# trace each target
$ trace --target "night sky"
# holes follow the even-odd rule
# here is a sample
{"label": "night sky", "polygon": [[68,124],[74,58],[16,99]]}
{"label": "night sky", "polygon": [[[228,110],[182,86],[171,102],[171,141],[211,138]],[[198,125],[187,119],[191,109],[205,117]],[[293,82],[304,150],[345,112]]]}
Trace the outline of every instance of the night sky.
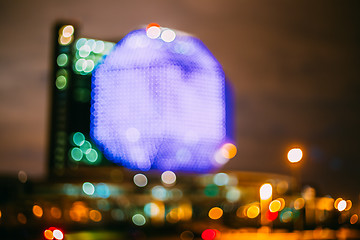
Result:
{"label": "night sky", "polygon": [[25,170],[32,177],[44,177],[46,172],[46,155],[50,98],[50,66],[52,47],[52,27],[58,19],[76,20],[81,25],[81,36],[113,41],[118,40],[127,33],[151,22],[190,33],[202,40],[222,65],[233,86],[236,100],[233,110],[236,116],[237,156],[225,166],[226,170],[258,171],[290,174],[290,166],[286,159],[287,151],[293,146],[302,146],[305,155],[301,166],[303,182],[319,187],[319,193],[354,198],[360,193],[360,93],[360,3],[353,1],[225,1],[221,0],[149,1],[68,1],[40,1],[14,0],[0,2],[0,174],[15,174],[20,170]]}

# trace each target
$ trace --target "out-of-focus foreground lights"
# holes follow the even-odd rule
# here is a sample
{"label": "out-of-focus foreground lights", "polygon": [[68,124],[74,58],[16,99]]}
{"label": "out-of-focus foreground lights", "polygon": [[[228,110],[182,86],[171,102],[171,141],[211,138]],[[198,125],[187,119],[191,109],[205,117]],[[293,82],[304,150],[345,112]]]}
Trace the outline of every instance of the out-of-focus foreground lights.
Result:
{"label": "out-of-focus foreground lights", "polygon": [[62,26],[59,31],[59,36],[58,40],[59,44],[63,45],[67,45],[71,43],[73,41],[74,27],[71,25],[64,25],[66,26]]}
{"label": "out-of-focus foreground lights", "polygon": [[225,144],[221,147],[221,151],[224,157],[228,159],[230,159],[234,157],[235,157],[236,153],[237,153],[237,149],[235,145],[231,143],[227,143]]}
{"label": "out-of-focus foreground lights", "polygon": [[345,210],[347,205],[346,201],[344,200],[342,200],[338,203],[337,208],[340,212]]}
{"label": "out-of-focus foreground lights", "polygon": [[18,178],[21,183],[25,183],[26,182],[28,178],[26,172],[21,170],[18,172]]}
{"label": "out-of-focus foreground lights", "polygon": [[163,200],[167,199],[168,195],[167,190],[162,186],[154,186],[151,191],[152,195],[155,199],[162,200]]}
{"label": "out-of-focus foreground lights", "polygon": [[214,177],[213,182],[214,180],[214,183],[218,186],[223,186],[227,185],[229,181],[229,177],[228,174],[224,173],[217,173]]}
{"label": "out-of-focus foreground lights", "polygon": [[84,184],[83,182],[82,188],[83,192],[87,195],[93,195],[95,191],[95,188],[93,184],[89,182],[85,182]]}
{"label": "out-of-focus foreground lights", "polygon": [[325,210],[330,211],[334,208],[334,199],[330,197],[322,197],[324,198],[320,198],[317,203],[317,209],[321,210]]}
{"label": "out-of-focus foreground lights", "polygon": [[17,215],[17,219],[19,223],[24,224],[28,223],[27,222],[27,220],[26,216],[22,213],[18,213]]}
{"label": "out-of-focus foreground lights", "polygon": [[141,187],[145,187],[147,185],[148,181],[147,177],[143,174],[139,174],[141,173],[137,174],[133,177],[133,180],[136,186]]}
{"label": "out-of-focus foreground lights", "polygon": [[230,202],[235,202],[239,200],[241,196],[241,191],[238,189],[234,187],[233,187],[229,189],[226,194],[226,199]]}
{"label": "out-of-focus foreground lights", "polygon": [[352,207],[352,201],[350,200],[345,200],[341,198],[337,198],[334,202],[334,208],[340,211],[340,212],[343,211],[347,211],[351,209]]}
{"label": "out-of-focus foreground lights", "polygon": [[279,213],[277,212],[275,212],[267,211],[265,215],[266,215],[266,217],[269,221],[273,221],[277,218]]}
{"label": "out-of-focus foreground lights", "polygon": [[201,235],[201,236],[203,240],[212,240],[216,238],[219,234],[220,232],[218,230],[214,229],[207,229],[203,231]]}
{"label": "out-of-focus foreground lights", "polygon": [[176,176],[174,172],[170,171],[166,171],[162,173],[161,178],[162,182],[166,185],[174,185],[176,181]]}
{"label": "out-of-focus foreground lights", "polygon": [[136,214],[132,217],[132,221],[135,225],[139,226],[143,226],[146,222],[146,221],[145,217],[141,214]]}
{"label": "out-of-focus foreground lights", "polygon": [[71,25],[66,25],[68,26],[64,26],[62,29],[62,35],[67,38],[73,35],[74,31],[74,27]]}
{"label": "out-of-focus foreground lights", "polygon": [[160,212],[160,208],[159,207],[156,203],[152,202],[151,203],[147,203],[144,207],[144,211],[145,215],[149,217],[153,217],[157,216]]}
{"label": "out-of-focus foreground lights", "polygon": [[260,213],[260,208],[257,206],[254,205],[250,206],[248,209],[247,207],[246,214],[247,217],[253,219],[251,218],[256,218]]}
{"label": "out-of-focus foreground lights", "polygon": [[347,211],[351,209],[352,205],[352,201],[350,200],[346,200],[346,206],[345,211]]}
{"label": "out-of-focus foreground lights", "polygon": [[180,234],[180,239],[183,240],[193,240],[194,238],[194,233],[190,231],[185,231]]}
{"label": "out-of-focus foreground lights", "polygon": [[209,218],[213,219],[214,220],[221,218],[223,214],[223,210],[221,208],[217,207],[212,207],[214,208],[211,208],[208,214]]}
{"label": "out-of-focus foreground lights", "polygon": [[38,205],[34,205],[32,209],[33,214],[37,217],[40,218],[43,216],[43,209]]}
{"label": "out-of-focus foreground lights", "polygon": [[287,155],[288,160],[292,163],[296,163],[300,161],[302,159],[303,155],[303,153],[301,149],[299,148],[294,148],[290,150]]}
{"label": "out-of-focus foreground lights", "polygon": [[51,230],[48,229],[44,231],[44,237],[47,239],[52,240],[54,238],[53,233]]}
{"label": "out-of-focus foreground lights", "polygon": [[285,210],[287,211],[282,211],[280,217],[280,221],[283,223],[287,223],[291,221],[293,217],[293,214],[291,210]]}
{"label": "out-of-focus foreground lights", "polygon": [[44,232],[44,235],[45,239],[51,240],[55,239],[58,240],[62,240],[64,237],[64,235],[62,231],[56,228],[52,227],[48,229],[47,228]]}
{"label": "out-of-focus foreground lights", "polygon": [[60,230],[56,229],[53,231],[53,234],[54,238],[60,240],[64,238],[63,234]]}
{"label": "out-of-focus foreground lights", "polygon": [[274,200],[269,204],[269,208],[270,212],[276,212],[280,210],[281,208],[281,202],[278,200]]}
{"label": "out-of-focus foreground lights", "polygon": [[297,198],[294,202],[294,207],[297,211],[298,210],[304,207],[305,203],[305,200],[302,198]]}
{"label": "out-of-focus foreground lights", "polygon": [[359,218],[357,214],[353,214],[350,219],[350,224],[356,224],[357,223]]}
{"label": "out-of-focus foreground lights", "polygon": [[57,207],[51,207],[50,212],[51,216],[56,219],[60,219],[62,215],[61,209]]}
{"label": "out-of-focus foreground lights", "polygon": [[97,210],[91,210],[89,213],[89,217],[92,221],[96,222],[100,222],[102,219],[102,214]]}
{"label": "out-of-focus foreground lights", "polygon": [[266,200],[271,198],[272,196],[272,185],[268,183],[263,184],[260,188],[260,199],[262,200]]}

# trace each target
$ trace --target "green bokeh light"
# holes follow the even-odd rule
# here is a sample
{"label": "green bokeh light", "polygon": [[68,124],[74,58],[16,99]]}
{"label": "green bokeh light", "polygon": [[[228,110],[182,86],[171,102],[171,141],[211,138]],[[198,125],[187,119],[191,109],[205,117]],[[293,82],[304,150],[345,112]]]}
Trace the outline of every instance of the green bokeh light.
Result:
{"label": "green bokeh light", "polygon": [[95,149],[91,149],[87,151],[85,157],[86,155],[86,159],[90,162],[93,163],[97,161],[98,159],[98,154],[96,150]]}
{"label": "green bokeh light", "polygon": [[68,76],[68,71],[65,69],[59,69],[56,74],[56,77],[62,76],[63,75],[66,79]]}
{"label": "green bokeh light", "polygon": [[213,184],[210,184],[206,186],[204,190],[204,194],[209,197],[213,197],[218,195],[219,193],[219,189],[217,185]]}
{"label": "green bokeh light", "polygon": [[146,223],[146,219],[145,218],[142,214],[135,214],[132,218],[133,223],[138,226],[142,226]]}
{"label": "green bokeh light", "polygon": [[63,53],[61,54],[57,57],[57,62],[58,66],[62,67],[67,65],[68,61],[68,57],[67,54]]}
{"label": "green bokeh light", "polygon": [[85,154],[89,153],[92,149],[92,146],[90,142],[86,140],[84,142],[80,147],[81,151]]}
{"label": "green bokeh light", "polygon": [[95,188],[93,184],[89,182],[84,182],[82,188],[84,193],[88,195],[93,195],[95,191]]}
{"label": "green bokeh light", "polygon": [[79,50],[82,46],[86,44],[87,40],[85,38],[81,38],[77,40],[76,44],[76,48]]}
{"label": "green bokeh light", "polygon": [[80,161],[82,159],[83,155],[83,153],[79,148],[75,147],[76,148],[72,148],[71,152],[71,156],[73,160],[78,161]]}
{"label": "green bokeh light", "polygon": [[85,140],[85,136],[80,132],[76,132],[76,134],[75,132],[72,139],[74,144],[78,146],[82,146],[84,144]]}
{"label": "green bokeh light", "polygon": [[65,76],[61,75],[57,77],[56,80],[55,84],[58,89],[61,90],[65,89],[67,85],[67,80]]}

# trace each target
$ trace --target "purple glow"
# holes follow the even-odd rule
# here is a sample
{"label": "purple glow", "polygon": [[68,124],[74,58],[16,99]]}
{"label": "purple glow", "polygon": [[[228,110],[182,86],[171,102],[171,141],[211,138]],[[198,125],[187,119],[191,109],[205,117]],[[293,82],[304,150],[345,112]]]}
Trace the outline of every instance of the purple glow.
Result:
{"label": "purple glow", "polygon": [[175,39],[170,42],[165,42],[159,37],[155,39],[147,37],[145,28],[130,33],[114,47],[112,51],[94,71],[92,82],[91,136],[101,149],[109,160],[132,169],[147,170],[151,169],[191,171],[196,172],[207,172],[222,165],[213,158],[216,152],[226,140],[225,85],[225,76],[221,66],[201,41],[191,36],[177,34]]}

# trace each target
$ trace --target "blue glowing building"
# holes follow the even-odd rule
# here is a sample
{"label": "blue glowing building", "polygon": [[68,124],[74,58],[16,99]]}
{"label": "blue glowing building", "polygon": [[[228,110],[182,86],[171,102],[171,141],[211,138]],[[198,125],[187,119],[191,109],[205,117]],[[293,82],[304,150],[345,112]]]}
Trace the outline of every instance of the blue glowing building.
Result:
{"label": "blue glowing building", "polygon": [[143,170],[155,169],[164,170],[199,172],[206,172],[217,168],[227,162],[227,156],[223,152],[222,146],[227,142],[231,141],[227,135],[227,124],[225,85],[225,75],[220,64],[201,41],[189,35],[174,32],[173,30],[153,26],[146,29],[135,30],[124,37],[94,70],[92,81],[92,94],[90,135],[107,158],[116,163],[132,169]]}

